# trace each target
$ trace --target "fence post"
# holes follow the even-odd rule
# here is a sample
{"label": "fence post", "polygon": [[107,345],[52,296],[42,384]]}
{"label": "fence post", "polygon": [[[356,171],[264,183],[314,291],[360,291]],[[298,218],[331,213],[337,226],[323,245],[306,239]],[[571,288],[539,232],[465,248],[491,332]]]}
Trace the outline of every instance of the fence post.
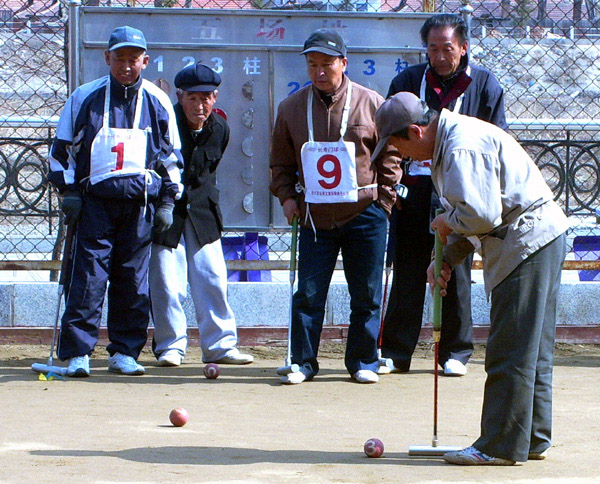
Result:
{"label": "fence post", "polygon": [[472,36],[471,29],[471,25],[472,15],[474,10],[470,3],[470,0],[462,0],[462,5],[459,10],[459,11],[467,25],[468,33],[468,41]]}
{"label": "fence post", "polygon": [[68,59],[69,63],[68,68],[68,86],[69,96],[79,86],[79,57],[80,53],[79,44],[80,33],[79,24],[79,9],[81,5],[81,0],[69,0],[68,5],[69,9],[68,26],[69,32],[68,39],[69,37]]}
{"label": "fence post", "polygon": [[435,0],[423,0],[423,12],[429,12],[431,13],[435,12],[435,7],[436,9],[435,2],[436,4]]}

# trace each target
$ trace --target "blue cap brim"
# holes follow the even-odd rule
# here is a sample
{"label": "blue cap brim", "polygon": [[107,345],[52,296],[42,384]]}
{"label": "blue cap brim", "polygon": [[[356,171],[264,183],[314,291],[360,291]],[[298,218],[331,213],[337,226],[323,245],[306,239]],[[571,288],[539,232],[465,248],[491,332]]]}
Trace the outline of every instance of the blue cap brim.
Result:
{"label": "blue cap brim", "polygon": [[112,51],[125,47],[133,47],[138,48],[145,51],[148,49],[145,45],[141,45],[137,43],[129,42],[123,42],[114,45],[107,50]]}

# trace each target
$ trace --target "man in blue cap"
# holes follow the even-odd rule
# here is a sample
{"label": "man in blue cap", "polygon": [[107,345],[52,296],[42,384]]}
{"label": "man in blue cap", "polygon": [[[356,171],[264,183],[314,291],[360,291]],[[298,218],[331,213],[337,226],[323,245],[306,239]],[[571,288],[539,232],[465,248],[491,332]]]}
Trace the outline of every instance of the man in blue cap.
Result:
{"label": "man in blue cap", "polygon": [[216,170],[228,143],[230,130],[225,119],[213,111],[221,81],[220,76],[206,65],[199,63],[182,69],[175,77],[178,102],[174,108],[182,144],[182,154],[184,161],[184,194],[175,204],[173,224],[169,230],[154,235],[150,268],[150,284],[154,329],[153,350],[161,366],[180,366],[187,349],[187,324],[183,306],[187,292],[188,280],[195,309],[204,363],[215,362],[221,364],[247,364],[253,362],[253,356],[238,352],[236,322],[227,300],[227,272],[220,239],[223,226],[216,183]]}
{"label": "man in blue cap", "polygon": [[97,343],[103,302],[108,281],[108,302],[109,370],[128,375],[140,375],[146,370],[136,361],[147,340],[150,306],[147,278],[152,230],[163,231],[171,225],[174,200],[179,194],[180,142],[169,97],[152,83],[142,79],[141,74],[149,62],[145,37],[140,30],[123,25],[112,32],[105,55],[110,74],[79,87],[69,98],[61,115],[50,154],[50,180],[59,190],[63,197],[61,208],[67,224],[77,223],[70,283],[58,346],[58,357],[68,360],[67,376],[84,378],[90,374],[89,357]]}

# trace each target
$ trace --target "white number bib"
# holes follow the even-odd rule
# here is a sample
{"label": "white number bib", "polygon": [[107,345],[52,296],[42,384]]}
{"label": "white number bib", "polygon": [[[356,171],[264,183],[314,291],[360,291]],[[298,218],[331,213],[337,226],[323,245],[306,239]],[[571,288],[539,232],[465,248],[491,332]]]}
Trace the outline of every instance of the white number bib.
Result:
{"label": "white number bib", "polygon": [[358,188],[356,172],[355,146],[354,142],[347,142],[342,139],[346,131],[349,116],[351,93],[351,83],[349,80],[348,84],[346,102],[344,108],[340,130],[340,139],[335,142],[314,142],[312,115],[313,92],[310,88],[308,95],[307,120],[309,135],[309,139],[301,148],[301,159],[304,177],[305,191],[305,201],[309,203],[331,203],[354,202],[358,201]]}
{"label": "white number bib", "polygon": [[143,90],[141,86],[138,92],[132,129],[116,128],[109,128],[110,82],[106,87],[103,121],[103,125],[93,140],[90,158],[90,183],[94,184],[111,177],[132,174],[144,174],[146,170],[146,160],[147,138],[146,131],[139,128],[143,95]]}

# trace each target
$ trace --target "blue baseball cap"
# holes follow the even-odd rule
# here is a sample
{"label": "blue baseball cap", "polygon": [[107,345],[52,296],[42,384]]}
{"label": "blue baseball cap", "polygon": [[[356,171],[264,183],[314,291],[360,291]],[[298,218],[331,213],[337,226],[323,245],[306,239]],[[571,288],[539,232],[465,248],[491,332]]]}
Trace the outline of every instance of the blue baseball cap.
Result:
{"label": "blue baseball cap", "polygon": [[175,87],[187,92],[210,92],[215,91],[221,82],[221,77],[209,67],[199,62],[197,63],[186,67],[177,73],[174,80]]}
{"label": "blue baseball cap", "polygon": [[136,47],[145,50],[147,50],[146,40],[144,34],[139,30],[129,26],[123,26],[115,29],[110,36],[108,44],[108,50],[111,51],[124,47]]}

